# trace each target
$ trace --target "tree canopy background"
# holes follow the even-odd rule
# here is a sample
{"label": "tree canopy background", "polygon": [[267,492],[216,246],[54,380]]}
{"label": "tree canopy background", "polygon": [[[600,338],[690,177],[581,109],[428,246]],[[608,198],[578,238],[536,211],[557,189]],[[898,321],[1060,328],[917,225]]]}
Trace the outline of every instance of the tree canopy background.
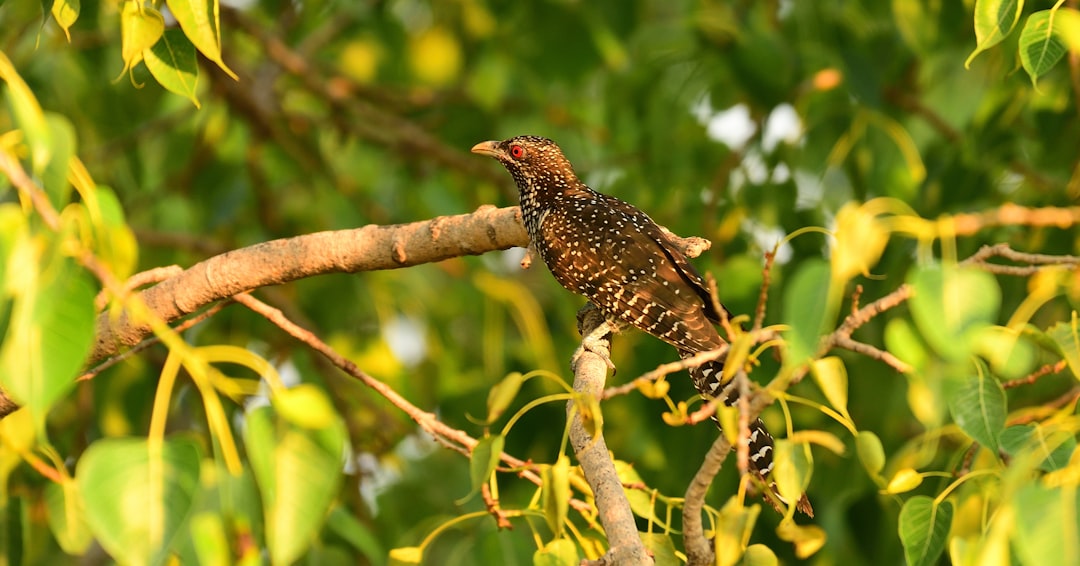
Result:
{"label": "tree canopy background", "polygon": [[[1048,557],[1077,556],[1075,379],[1080,361],[1075,314],[1076,197],[1080,192],[1080,17],[1047,2],[842,1],[487,1],[241,2],[217,7],[216,2],[9,2],[0,4],[1,148],[9,158],[0,179],[4,342],[0,354],[0,384],[23,409],[0,421],[0,562],[19,564],[107,560],[257,561],[263,548],[275,562],[388,564],[390,549],[422,546],[425,564],[526,564],[553,539],[539,487],[503,470],[495,474],[502,508],[525,511],[500,532],[470,476],[470,460],[421,432],[410,416],[250,310],[232,303],[182,334],[191,351],[166,338],[83,381],[94,329],[93,293],[138,271],[198,261],[261,242],[327,230],[405,223],[517,203],[510,176],[467,149],[479,141],[532,133],[556,139],[589,186],[633,203],[676,233],[713,242],[695,264],[716,276],[720,297],[734,314],[754,316],[763,290],[765,256],[778,245],[767,288],[765,324],[792,327],[809,351],[849,313],[910,283],[927,302],[896,305],[861,326],[854,337],[902,359],[906,373],[866,352],[841,351],[787,393],[814,402],[773,404],[762,415],[775,433],[816,430],[808,493],[818,513],[796,536],[766,507],[735,548],[761,543],[786,562],[808,557],[820,563],[934,563],[943,551],[954,561],[975,563],[989,556],[1034,564]],[[477,438],[495,434],[531,400],[565,391],[553,376],[569,380],[579,299],[559,288],[541,265],[523,272],[520,248],[385,271],[314,276],[254,293],[417,406]],[[671,426],[694,393],[684,374],[674,374],[667,393],[627,393],[602,402],[604,434],[616,458],[633,466],[633,504],[640,530],[672,536],[649,539],[660,563],[681,544],[678,502],[717,433],[713,425]],[[565,404],[532,406],[506,435],[503,451],[551,471],[564,450]],[[674,349],[629,331],[614,338],[615,384],[676,359]],[[988,243],[1051,256],[1047,269],[957,271],[955,265]],[[550,372],[525,382],[501,419],[487,426],[489,392],[508,375]],[[597,558],[603,537],[571,510],[573,557]],[[761,385],[803,363],[762,351],[750,376]],[[736,493],[739,475],[731,458],[712,487],[707,504],[718,510]],[[53,224],[11,171],[24,169],[60,214]],[[285,385],[256,381],[266,359]],[[110,292],[103,322],[127,300]]]}

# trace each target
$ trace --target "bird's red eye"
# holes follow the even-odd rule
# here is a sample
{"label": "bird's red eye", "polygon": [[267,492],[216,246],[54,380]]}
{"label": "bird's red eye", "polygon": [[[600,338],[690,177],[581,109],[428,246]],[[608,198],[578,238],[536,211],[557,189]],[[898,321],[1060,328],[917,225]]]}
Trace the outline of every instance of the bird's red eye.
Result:
{"label": "bird's red eye", "polygon": [[515,144],[510,147],[510,155],[516,159],[520,159],[523,158],[525,153],[524,148],[520,145]]}

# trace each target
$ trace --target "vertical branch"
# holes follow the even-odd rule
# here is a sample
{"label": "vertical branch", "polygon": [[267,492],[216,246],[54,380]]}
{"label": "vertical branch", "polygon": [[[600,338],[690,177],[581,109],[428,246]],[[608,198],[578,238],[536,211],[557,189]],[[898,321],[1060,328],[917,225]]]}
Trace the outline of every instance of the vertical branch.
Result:
{"label": "vertical branch", "polygon": [[[653,561],[647,552],[637,531],[636,523],[602,434],[598,427],[593,427],[596,436],[591,435],[583,420],[581,407],[595,404],[570,400],[567,405],[567,415],[570,420],[569,439],[584,475],[594,495],[601,523],[605,530],[609,545],[608,551],[595,565],[651,565]],[[609,361],[611,331],[601,312],[588,305],[579,314],[579,330],[583,337],[582,347],[575,356],[573,366],[575,378],[573,387],[576,399],[599,399],[604,388]]]}
{"label": "vertical branch", "polygon": [[724,435],[720,434],[714,442],[688,488],[685,497],[683,513],[684,542],[689,566],[703,566],[713,564],[715,559],[714,552],[709,540],[705,538],[702,523],[702,513],[705,497],[712,482],[731,450],[731,446]]}

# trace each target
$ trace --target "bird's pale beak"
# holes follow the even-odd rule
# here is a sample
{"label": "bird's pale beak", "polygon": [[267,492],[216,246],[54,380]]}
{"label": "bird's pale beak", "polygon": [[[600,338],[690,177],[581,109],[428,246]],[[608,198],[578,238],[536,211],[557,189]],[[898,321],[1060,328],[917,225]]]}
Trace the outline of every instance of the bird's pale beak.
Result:
{"label": "bird's pale beak", "polygon": [[471,149],[472,153],[480,154],[498,158],[502,152],[499,148],[499,142],[495,141],[485,141],[474,145]]}

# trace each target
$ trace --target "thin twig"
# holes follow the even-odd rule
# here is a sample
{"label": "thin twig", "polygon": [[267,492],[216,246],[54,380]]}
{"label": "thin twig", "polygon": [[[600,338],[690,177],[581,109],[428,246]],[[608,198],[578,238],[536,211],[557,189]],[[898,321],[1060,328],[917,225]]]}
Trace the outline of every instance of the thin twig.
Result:
{"label": "thin twig", "polygon": [[1012,380],[1002,383],[1003,389],[1009,389],[1034,383],[1039,378],[1047,375],[1062,372],[1067,366],[1067,360],[1061,360],[1056,363],[1044,365],[1025,377]]}
{"label": "thin twig", "polygon": [[[424,411],[407,400],[388,385],[362,371],[351,361],[342,356],[309,331],[300,327],[285,317],[281,311],[262,302],[248,294],[234,296],[234,300],[261,315],[293,337],[325,357],[333,364],[382,396],[407,415],[426,432],[441,441],[452,441],[470,452],[479,442],[463,431],[453,428],[439,420],[435,414]],[[500,460],[514,468],[521,469],[520,476],[539,486],[543,485],[543,481],[530,464],[503,451]],[[588,503],[572,497],[569,505],[582,514],[591,513],[591,507]]]}

